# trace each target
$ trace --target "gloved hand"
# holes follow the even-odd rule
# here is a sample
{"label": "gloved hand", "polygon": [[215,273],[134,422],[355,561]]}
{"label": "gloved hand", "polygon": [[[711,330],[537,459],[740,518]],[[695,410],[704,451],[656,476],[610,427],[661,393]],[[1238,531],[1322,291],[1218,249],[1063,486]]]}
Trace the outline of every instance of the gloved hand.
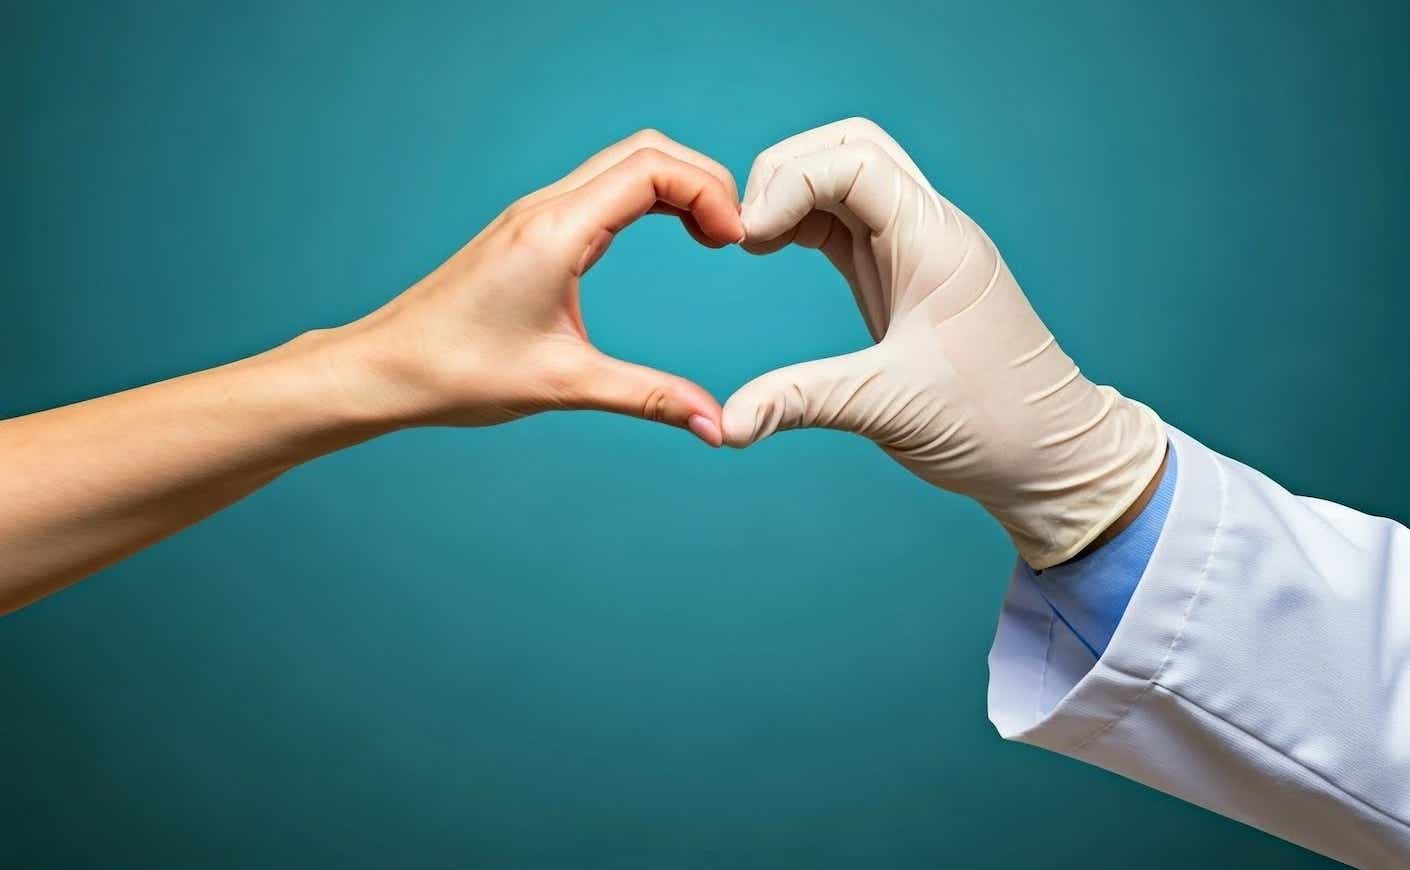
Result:
{"label": "gloved hand", "polygon": [[743,203],[746,250],[766,254],[792,243],[821,250],[847,279],[876,345],[854,353],[782,368],[755,379],[729,398],[723,413],[725,443],[742,448],[784,428],[825,427],[864,434],[923,480],[977,499],[1006,528],[1024,560],[1037,569],[1057,564],[1078,554],[1137,500],[1162,463],[1167,439],[1161,422],[1151,409],[1085,379],[1035,313],[991,241],[977,225],[936,192],[903,150],[873,122],[851,118],[794,136],[761,153],[752,168]]}

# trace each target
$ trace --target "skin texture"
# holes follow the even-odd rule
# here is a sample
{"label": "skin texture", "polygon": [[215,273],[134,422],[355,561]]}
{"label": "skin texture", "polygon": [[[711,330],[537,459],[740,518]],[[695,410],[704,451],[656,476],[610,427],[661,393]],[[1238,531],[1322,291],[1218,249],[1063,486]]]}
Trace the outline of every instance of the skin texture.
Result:
{"label": "skin texture", "polygon": [[268,352],[211,370],[0,423],[0,612],[10,611],[61,588],[238,500],[303,462],[397,429],[415,426],[488,426],[549,410],[594,409],[630,415],[688,429],[712,447],[720,445],[720,406],[706,391],[686,379],[605,356],[589,342],[579,306],[580,280],[627,225],[650,212],[677,215],[694,238],[714,248],[743,238],[735,181],[722,166],[654,131],[643,131],[596,154],[567,176],[515,203],[436,270],[374,313],[346,326],[311,332]]}

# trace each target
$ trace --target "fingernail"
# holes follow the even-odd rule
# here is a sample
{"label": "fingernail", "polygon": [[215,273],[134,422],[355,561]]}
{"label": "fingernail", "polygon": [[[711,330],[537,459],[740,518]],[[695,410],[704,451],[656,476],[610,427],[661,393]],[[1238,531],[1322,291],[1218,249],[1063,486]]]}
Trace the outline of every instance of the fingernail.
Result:
{"label": "fingernail", "polygon": [[696,414],[689,417],[687,423],[687,428],[694,434],[708,445],[712,447],[718,447],[721,443],[721,433],[719,427],[709,419],[701,415]]}

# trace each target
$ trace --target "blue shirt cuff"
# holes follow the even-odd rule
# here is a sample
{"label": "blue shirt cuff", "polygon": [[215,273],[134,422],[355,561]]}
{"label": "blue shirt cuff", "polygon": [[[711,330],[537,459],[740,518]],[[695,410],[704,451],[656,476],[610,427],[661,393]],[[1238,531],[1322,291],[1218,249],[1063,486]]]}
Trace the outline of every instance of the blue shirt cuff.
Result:
{"label": "blue shirt cuff", "polygon": [[1173,450],[1167,449],[1166,467],[1156,491],[1149,502],[1134,521],[1104,545],[1080,558],[1040,571],[1024,566],[1024,573],[1034,583],[1061,623],[1071,630],[1096,659],[1104,652],[1117,628],[1155,548],[1170,508],[1177,477],[1177,462]]}

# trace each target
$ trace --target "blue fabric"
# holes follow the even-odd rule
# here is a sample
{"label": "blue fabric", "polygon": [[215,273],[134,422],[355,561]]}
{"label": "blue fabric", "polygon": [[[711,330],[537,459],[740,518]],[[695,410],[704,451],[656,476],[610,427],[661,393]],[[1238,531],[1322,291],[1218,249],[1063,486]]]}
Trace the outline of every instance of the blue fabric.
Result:
{"label": "blue fabric", "polygon": [[1101,547],[1080,558],[1040,571],[1023,566],[1025,573],[1037,587],[1063,625],[1073,632],[1095,658],[1099,658],[1110,642],[1151,557],[1169,511],[1177,477],[1177,462],[1173,451],[1168,451],[1165,470],[1156,491],[1147,505],[1130,525]]}

